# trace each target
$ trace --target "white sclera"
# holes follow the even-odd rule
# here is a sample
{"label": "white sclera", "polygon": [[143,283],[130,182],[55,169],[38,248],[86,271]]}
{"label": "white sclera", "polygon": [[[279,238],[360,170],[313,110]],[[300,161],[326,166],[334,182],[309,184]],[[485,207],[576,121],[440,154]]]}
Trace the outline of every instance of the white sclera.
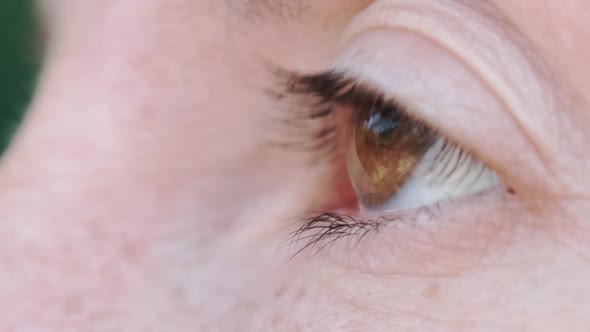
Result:
{"label": "white sclera", "polygon": [[378,209],[382,211],[409,209],[430,206],[437,203],[453,199],[477,194],[499,185],[501,181],[498,175],[473,157],[466,153],[460,154],[460,148],[454,148],[445,153],[443,157],[438,156],[445,146],[445,140],[439,139],[425,155],[411,175],[396,194],[386,203]]}

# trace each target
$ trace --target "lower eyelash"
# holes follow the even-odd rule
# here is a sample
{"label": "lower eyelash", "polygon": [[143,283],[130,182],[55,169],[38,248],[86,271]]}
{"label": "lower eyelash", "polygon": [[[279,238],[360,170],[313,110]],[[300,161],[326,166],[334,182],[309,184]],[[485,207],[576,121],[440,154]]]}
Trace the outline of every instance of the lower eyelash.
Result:
{"label": "lower eyelash", "polygon": [[[348,244],[349,249],[357,245],[367,238],[370,234],[376,234],[380,228],[398,224],[409,224],[423,218],[430,220],[437,212],[441,204],[433,206],[425,207],[415,210],[412,214],[406,215],[402,214],[401,211],[397,215],[381,216],[364,220],[358,219],[349,215],[333,212],[324,213],[309,219],[297,230],[287,235],[284,245],[289,247],[293,253],[292,257],[297,256],[305,251],[312,250],[310,254],[311,256],[315,255],[339,241],[346,239]],[[305,243],[301,246],[298,246],[299,243]],[[294,252],[293,248],[297,248]]]}
{"label": "lower eyelash", "polygon": [[340,239],[347,238],[349,241],[355,237],[359,243],[368,234],[372,231],[378,228],[378,221],[366,221],[358,220],[351,216],[332,212],[328,212],[312,218],[296,231],[288,235],[286,243],[291,249],[300,242],[306,243],[291,256],[294,257],[309,249],[314,249],[316,255],[317,254]]}

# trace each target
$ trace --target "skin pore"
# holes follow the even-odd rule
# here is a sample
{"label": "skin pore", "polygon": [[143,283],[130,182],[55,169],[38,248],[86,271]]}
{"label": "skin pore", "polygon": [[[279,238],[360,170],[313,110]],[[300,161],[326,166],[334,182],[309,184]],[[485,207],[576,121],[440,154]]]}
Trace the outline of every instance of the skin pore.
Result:
{"label": "skin pore", "polygon": [[[590,325],[590,276],[589,186],[590,80],[589,5],[586,1],[348,0],[260,1],[254,0],[48,0],[39,2],[48,37],[44,70],[26,121],[0,166],[0,331],[586,331]],[[441,131],[498,173],[513,194],[491,193],[467,197],[440,207],[437,213],[379,229],[356,246],[340,240],[320,251],[306,250],[292,257],[305,242],[289,243],[289,235],[303,225],[302,213],[335,211],[350,202],[345,162],[340,157],[313,159],[307,149],[277,148],[270,141],[290,142],[305,134],[277,120],[288,116],[289,106],[268,92],[282,85],[273,68],[310,75],[336,68],[398,98],[421,120]]]}

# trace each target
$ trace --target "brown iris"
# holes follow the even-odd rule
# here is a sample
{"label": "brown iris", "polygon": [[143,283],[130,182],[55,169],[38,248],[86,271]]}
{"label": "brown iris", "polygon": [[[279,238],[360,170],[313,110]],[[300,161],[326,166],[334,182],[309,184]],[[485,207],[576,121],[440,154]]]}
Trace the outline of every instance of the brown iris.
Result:
{"label": "brown iris", "polygon": [[349,145],[349,166],[351,177],[361,203],[368,208],[378,208],[392,198],[398,191],[434,142],[433,132],[407,116],[395,105],[377,101],[372,106],[358,111],[353,120],[352,131],[352,141]]}

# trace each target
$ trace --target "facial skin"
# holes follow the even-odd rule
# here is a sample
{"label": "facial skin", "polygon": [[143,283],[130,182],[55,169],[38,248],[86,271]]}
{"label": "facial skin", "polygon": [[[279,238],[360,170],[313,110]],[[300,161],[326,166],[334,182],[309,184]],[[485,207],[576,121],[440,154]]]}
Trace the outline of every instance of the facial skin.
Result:
{"label": "facial skin", "polygon": [[[386,0],[375,1],[339,0],[284,2],[233,0],[188,0],[96,1],[48,0],[40,3],[49,38],[45,65],[29,115],[0,168],[0,331],[587,331],[590,324],[590,272],[589,187],[590,84],[589,5],[583,0],[546,1]],[[346,165],[339,159],[310,162],[310,151],[273,147],[272,140],[287,141],[300,134],[275,121],[289,110],[266,92],[279,84],[271,68],[307,73],[326,71],[335,66],[373,83],[385,92],[398,96],[419,116],[493,168],[514,194],[483,194],[448,204],[428,219],[380,229],[356,247],[340,241],[315,254],[311,249],[291,257],[304,243],[284,245],[286,236],[303,225],[302,213],[337,210],[346,204]]]}

